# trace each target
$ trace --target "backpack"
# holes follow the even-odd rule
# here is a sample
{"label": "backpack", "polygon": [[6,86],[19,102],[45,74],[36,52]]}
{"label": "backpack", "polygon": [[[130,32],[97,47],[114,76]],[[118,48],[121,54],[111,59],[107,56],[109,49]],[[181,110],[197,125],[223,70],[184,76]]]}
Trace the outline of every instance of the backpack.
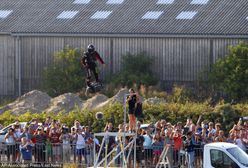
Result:
{"label": "backpack", "polygon": [[137,103],[136,107],[135,108],[135,117],[141,117],[143,113],[142,108],[142,103]]}

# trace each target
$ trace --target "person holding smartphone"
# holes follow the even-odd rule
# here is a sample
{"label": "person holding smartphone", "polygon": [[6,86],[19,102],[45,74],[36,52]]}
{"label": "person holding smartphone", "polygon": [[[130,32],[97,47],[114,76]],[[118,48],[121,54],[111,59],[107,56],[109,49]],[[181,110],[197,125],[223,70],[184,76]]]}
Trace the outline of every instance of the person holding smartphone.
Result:
{"label": "person holding smartphone", "polygon": [[135,131],[136,123],[135,110],[137,102],[139,102],[139,95],[136,93],[135,92],[133,88],[130,88],[129,91],[129,96],[127,97],[128,109],[129,125],[129,130],[130,132]]}

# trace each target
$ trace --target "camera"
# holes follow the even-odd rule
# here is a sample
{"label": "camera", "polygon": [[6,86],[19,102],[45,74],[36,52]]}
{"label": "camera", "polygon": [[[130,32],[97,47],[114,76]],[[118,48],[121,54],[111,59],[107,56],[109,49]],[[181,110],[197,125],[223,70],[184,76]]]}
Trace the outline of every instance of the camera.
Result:
{"label": "camera", "polygon": [[248,121],[248,116],[244,116],[246,117],[242,117],[243,122],[244,121]]}
{"label": "camera", "polygon": [[244,122],[244,121],[248,121],[248,116],[244,116],[246,117],[241,117],[240,116],[239,121]]}
{"label": "camera", "polygon": [[69,132],[69,128],[65,127],[62,128],[62,133],[65,134]]}
{"label": "camera", "polygon": [[14,129],[13,128],[9,128],[8,131],[10,132],[14,132]]}
{"label": "camera", "polygon": [[184,134],[182,137],[183,142],[185,142],[187,138]]}

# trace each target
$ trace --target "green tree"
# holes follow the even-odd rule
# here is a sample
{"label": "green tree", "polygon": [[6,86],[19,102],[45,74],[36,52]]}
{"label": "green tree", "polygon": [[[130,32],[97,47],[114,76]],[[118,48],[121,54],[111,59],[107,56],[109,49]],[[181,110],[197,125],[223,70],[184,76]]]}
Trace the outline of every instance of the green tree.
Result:
{"label": "green tree", "polygon": [[81,56],[81,52],[80,50],[75,48],[65,47],[64,49],[55,54],[55,58],[54,62],[55,63],[44,69],[44,87],[47,93],[52,96],[56,96],[67,92],[73,92],[78,91],[82,88],[83,84],[84,74],[81,68],[80,60]]}
{"label": "green tree", "polygon": [[111,78],[111,82],[112,82],[116,85],[131,86],[135,84],[139,85],[143,84],[147,86],[151,85],[155,85],[157,83],[157,79],[155,78],[151,69],[152,62],[153,62],[151,58],[149,56],[144,53],[135,54],[127,53],[127,54],[123,56],[121,61],[122,67],[121,71],[117,73]]}
{"label": "green tree", "polygon": [[248,46],[246,43],[242,42],[236,46],[233,46],[229,47],[229,54],[225,57],[221,59],[217,60],[218,61],[214,64],[209,76],[209,80],[213,87],[215,91],[218,91],[226,93],[230,99],[234,99],[239,101],[239,100],[248,98]]}

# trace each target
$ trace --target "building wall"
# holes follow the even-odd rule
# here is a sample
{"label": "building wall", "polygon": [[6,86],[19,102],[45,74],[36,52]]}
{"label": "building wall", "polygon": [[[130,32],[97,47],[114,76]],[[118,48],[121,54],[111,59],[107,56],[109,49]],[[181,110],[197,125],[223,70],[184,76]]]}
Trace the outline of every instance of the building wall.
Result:
{"label": "building wall", "polygon": [[[103,58],[108,64],[109,60],[109,40],[106,38],[84,38],[72,37],[74,38],[66,37],[21,37],[21,61],[22,69],[21,67],[22,73],[22,92],[26,92],[41,86],[42,80],[42,75],[43,69],[53,62],[54,57],[53,57],[55,53],[59,51],[68,45],[72,47],[80,48],[85,49],[89,43],[93,43],[97,48],[97,49]],[[103,72],[103,76],[104,74],[107,72]]]}
{"label": "building wall", "polygon": [[0,36],[0,95],[18,95],[19,61],[20,57],[21,73],[21,94],[22,94],[33,89],[39,88],[42,81],[42,74],[43,68],[47,66],[53,62],[53,54],[68,45],[74,47],[85,49],[89,43],[93,43],[105,61],[107,66],[101,70],[104,77],[109,73],[117,73],[121,68],[121,58],[126,52],[134,53],[145,52],[153,58],[153,69],[161,81],[180,82],[188,82],[197,80],[200,73],[204,70],[210,68],[210,64],[215,62],[216,59],[225,55],[229,52],[227,49],[229,45],[234,45],[238,43],[239,39],[226,39],[194,38],[126,38],[121,37],[119,38],[110,37],[106,38],[102,37],[53,37],[23,36],[19,38],[19,50],[17,45],[17,37],[7,36]]}
{"label": "building wall", "polygon": [[16,77],[15,70],[16,65],[15,64],[16,60],[15,55],[15,42],[13,38],[8,35],[0,35],[0,98],[5,96],[14,95],[15,93],[15,81]]}
{"label": "building wall", "polygon": [[114,64],[113,71],[117,73],[120,69],[121,65],[120,66],[121,55],[126,52],[137,53],[145,51],[149,55],[154,59],[153,68],[154,72],[156,73],[160,80],[165,81],[169,81],[188,82],[197,80],[202,72],[209,69],[211,64],[213,64],[217,59],[225,56],[228,52],[228,45],[235,45],[239,43],[240,39],[226,39],[194,38],[132,38],[134,39],[126,38],[114,38],[113,40],[114,48],[113,46]]}

